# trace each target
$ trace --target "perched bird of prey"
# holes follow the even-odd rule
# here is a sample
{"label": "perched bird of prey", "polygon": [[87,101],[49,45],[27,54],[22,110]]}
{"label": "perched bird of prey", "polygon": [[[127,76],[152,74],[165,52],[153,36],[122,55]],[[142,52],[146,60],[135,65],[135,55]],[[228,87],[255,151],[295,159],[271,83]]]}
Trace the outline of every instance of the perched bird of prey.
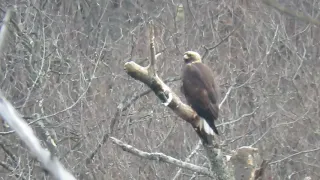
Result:
{"label": "perched bird of prey", "polygon": [[200,121],[196,130],[205,143],[209,144],[212,140],[214,133],[218,134],[217,128],[215,126],[214,121],[218,118],[219,108],[217,102],[218,95],[217,94],[217,89],[214,80],[214,76],[212,70],[208,66],[201,62],[201,56],[197,52],[191,51],[186,51],[183,57],[185,64],[183,71],[182,84],[181,90],[182,90],[188,103],[192,108],[200,117]]}

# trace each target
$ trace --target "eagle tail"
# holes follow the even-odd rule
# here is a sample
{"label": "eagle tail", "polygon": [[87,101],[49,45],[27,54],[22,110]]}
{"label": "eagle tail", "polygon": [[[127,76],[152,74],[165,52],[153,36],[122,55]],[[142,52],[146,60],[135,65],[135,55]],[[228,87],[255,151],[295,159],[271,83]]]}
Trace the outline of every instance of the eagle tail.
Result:
{"label": "eagle tail", "polygon": [[213,120],[208,121],[213,123],[212,124],[208,124],[208,122],[203,118],[201,118],[201,124],[205,131],[206,132],[209,134],[214,135],[214,133],[218,135],[219,135],[218,131],[213,121]]}
{"label": "eagle tail", "polygon": [[205,119],[201,118],[201,124],[204,130],[207,134],[214,135],[214,131],[213,130],[210,126]]}
{"label": "eagle tail", "polygon": [[204,118],[200,118],[200,125],[198,134],[199,134],[202,139],[203,139],[204,143],[209,144],[211,144],[212,140],[214,136],[214,134],[217,134],[218,136],[218,132],[215,126],[213,124],[213,128],[210,126]]}

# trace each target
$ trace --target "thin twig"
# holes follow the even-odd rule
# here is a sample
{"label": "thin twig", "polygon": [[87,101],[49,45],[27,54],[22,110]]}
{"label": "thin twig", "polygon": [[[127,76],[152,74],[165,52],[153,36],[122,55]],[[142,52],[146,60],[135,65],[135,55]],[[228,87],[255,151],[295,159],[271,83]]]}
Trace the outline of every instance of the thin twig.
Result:
{"label": "thin twig", "polygon": [[212,47],[208,47],[204,46],[203,47],[205,50],[205,52],[203,56],[202,57],[203,62],[207,56],[208,56],[209,52],[217,47],[229,38],[234,32],[240,28],[242,24],[240,22],[237,27],[225,37],[218,43]]}
{"label": "thin twig", "polygon": [[8,165],[6,162],[0,161],[0,166],[1,166],[5,169],[13,173],[16,178],[20,179],[21,177],[22,180],[26,180],[27,178],[21,174],[19,174],[15,173],[16,169]]}
{"label": "thin twig", "polygon": [[154,35],[154,25],[152,21],[149,23],[149,27],[150,35],[149,34],[150,42],[150,64],[148,68],[149,72],[151,76],[156,76],[156,66],[155,62],[156,58],[155,52],[154,39],[155,38]]}
{"label": "thin twig", "polygon": [[274,161],[269,164],[274,164],[279,163],[283,161],[293,157],[296,156],[312,152],[320,151],[320,148],[314,148],[316,149],[307,150],[298,152],[288,156],[279,160]]}
{"label": "thin twig", "polygon": [[[197,144],[190,154],[189,154],[185,160],[185,162],[189,162],[191,159],[196,153],[201,146],[202,142],[201,144],[201,140],[199,140]],[[176,174],[172,180],[174,180],[178,179],[178,178],[180,175],[182,171],[182,170],[180,167]]]}
{"label": "thin twig", "polygon": [[228,97],[231,92],[231,91],[233,88],[233,86],[229,87],[229,88],[225,96],[222,101],[221,101],[219,105],[219,110],[221,107],[224,103]]}

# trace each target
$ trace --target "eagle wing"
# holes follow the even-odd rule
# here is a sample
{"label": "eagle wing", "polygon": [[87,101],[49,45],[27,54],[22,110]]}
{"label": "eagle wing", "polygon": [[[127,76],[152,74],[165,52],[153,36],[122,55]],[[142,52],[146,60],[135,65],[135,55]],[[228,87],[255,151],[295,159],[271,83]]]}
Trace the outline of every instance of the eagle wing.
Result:
{"label": "eagle wing", "polygon": [[214,82],[213,72],[211,71],[209,67],[202,63],[193,63],[185,66],[183,77],[183,91],[188,102],[195,111],[197,112],[199,116],[203,117],[212,129],[218,134],[218,132],[214,124],[214,120],[218,118],[219,109],[217,103],[217,91]]}
{"label": "eagle wing", "polygon": [[216,120],[218,117],[217,94],[217,90],[215,86],[213,73],[210,68],[206,65],[202,63],[192,63],[194,64],[186,65],[186,66],[184,70],[183,85],[183,89],[182,87],[183,92],[186,96],[187,101],[191,104],[191,105],[195,103],[204,108],[209,108],[212,112],[213,110],[212,115],[214,115]]}

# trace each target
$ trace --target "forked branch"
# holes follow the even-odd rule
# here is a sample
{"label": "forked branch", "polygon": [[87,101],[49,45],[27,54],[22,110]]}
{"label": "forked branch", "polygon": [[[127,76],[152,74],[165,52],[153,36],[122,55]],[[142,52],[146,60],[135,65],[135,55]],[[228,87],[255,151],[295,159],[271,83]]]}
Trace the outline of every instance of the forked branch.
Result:
{"label": "forked branch", "polygon": [[[180,117],[190,123],[193,124],[194,120],[194,115],[195,113],[191,107],[183,103],[177,95],[163,82],[160,78],[153,76],[150,75],[148,69],[139,65],[134,62],[130,61],[132,62],[127,62],[125,65],[125,69],[128,74],[135,79],[142,82],[152,89],[152,90],[161,101],[165,104],[172,110]],[[172,96],[171,100],[170,101],[169,96]]]}

